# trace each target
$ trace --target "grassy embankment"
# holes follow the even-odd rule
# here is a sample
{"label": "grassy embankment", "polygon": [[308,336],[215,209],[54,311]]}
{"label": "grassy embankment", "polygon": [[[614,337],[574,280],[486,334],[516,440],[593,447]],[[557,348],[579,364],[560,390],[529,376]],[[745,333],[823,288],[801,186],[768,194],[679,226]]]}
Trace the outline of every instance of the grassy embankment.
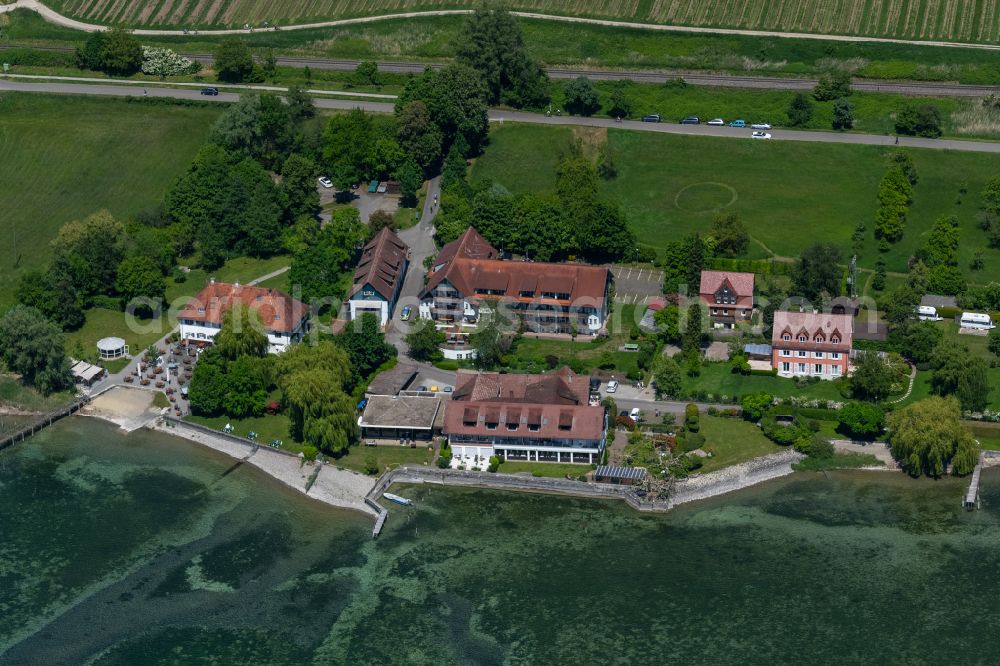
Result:
{"label": "grassy embankment", "polygon": [[[639,133],[615,129],[605,133],[586,133],[586,141],[606,141],[618,169],[618,177],[604,185],[605,194],[621,205],[638,237],[645,243],[657,248],[690,231],[708,232],[713,217],[722,210],[739,212],[753,239],[751,255],[794,257],[813,242],[833,242],[851,255],[851,233],[860,221],[868,226],[858,265],[871,269],[880,256],[884,256],[890,271],[906,272],[908,258],[914,254],[937,216],[954,213],[959,217],[962,238],[958,264],[966,270],[976,250],[985,249],[985,269],[967,274],[974,283],[1000,274],[1000,249],[986,249],[985,235],[975,222],[982,188],[988,179],[1000,174],[1000,166],[993,155],[941,150],[910,149],[919,176],[903,239],[883,255],[879,253],[872,230],[878,183],[886,168],[887,147],[835,144],[746,140]],[[571,128],[507,124],[491,132],[491,142],[484,156],[477,160],[471,175],[473,180],[492,179],[515,193],[554,191],[555,168],[560,155],[566,154],[575,131]]]}
{"label": "grassy embankment", "polygon": [[[671,3],[639,3],[571,2],[567,0],[517,0],[506,5],[511,9],[562,15],[583,16],[652,23],[835,34],[853,34],[903,39],[996,42],[1000,37],[992,5],[963,0],[938,7],[914,0],[905,0],[886,8],[872,0],[855,0],[847,5],[815,1],[802,3],[791,11],[776,0],[740,0],[707,6],[696,0],[681,0]],[[48,4],[61,13],[88,21],[148,26],[238,27],[246,23],[259,25],[264,21],[282,25],[305,23],[356,16],[439,9],[468,8],[468,4],[449,0],[408,0],[404,2],[378,5],[358,0],[291,0],[280,3],[263,3],[258,0],[227,0],[211,3],[176,4],[170,0],[129,0],[112,3],[101,0],[49,0]]]}
{"label": "grassy embankment", "polygon": [[704,473],[713,471],[754,458],[778,452],[786,448],[775,444],[764,436],[759,427],[741,419],[718,417],[703,415],[700,420],[700,433],[706,437],[706,444],[701,448],[712,453],[712,457],[703,459],[703,467],[698,471]]}

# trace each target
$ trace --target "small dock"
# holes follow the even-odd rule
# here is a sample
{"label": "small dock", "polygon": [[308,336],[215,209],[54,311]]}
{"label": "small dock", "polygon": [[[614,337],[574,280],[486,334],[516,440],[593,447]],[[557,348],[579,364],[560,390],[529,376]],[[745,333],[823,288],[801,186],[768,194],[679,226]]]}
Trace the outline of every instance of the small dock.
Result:
{"label": "small dock", "polygon": [[388,510],[387,510],[376,502],[370,497],[365,497],[365,503],[376,512],[377,517],[372,534],[373,539],[378,537],[384,526],[389,514]]}
{"label": "small dock", "polygon": [[963,507],[969,509],[976,509],[980,507],[979,489],[981,472],[983,465],[983,456],[981,453],[973,472],[968,490],[963,501]]}

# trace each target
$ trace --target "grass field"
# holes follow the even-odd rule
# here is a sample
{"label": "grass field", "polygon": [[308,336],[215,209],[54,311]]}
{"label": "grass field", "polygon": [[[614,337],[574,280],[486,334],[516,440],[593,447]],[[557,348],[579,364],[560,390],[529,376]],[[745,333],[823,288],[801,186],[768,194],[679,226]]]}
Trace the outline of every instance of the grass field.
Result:
{"label": "grass field", "polygon": [[[610,130],[607,139],[619,176],[605,185],[605,193],[621,205],[640,240],[657,248],[685,233],[696,231],[706,233],[717,210],[734,210],[744,219],[756,247],[778,256],[795,257],[811,242],[833,242],[849,254],[852,232],[859,221],[868,224],[865,245],[859,257],[859,266],[872,269],[879,255],[872,230],[878,183],[885,169],[887,149],[875,146],[723,139]],[[982,188],[989,178],[1000,174],[1000,163],[991,155],[949,151],[912,149],[912,154],[919,177],[904,236],[885,256],[890,271],[906,272],[908,258],[916,251],[937,216],[953,213],[958,216],[962,234],[959,255],[960,266],[967,268],[975,251],[986,246],[985,236],[975,221]],[[492,132],[490,146],[472,169],[472,179],[492,179],[515,193],[553,190],[555,182],[555,167],[560,155],[566,154],[574,131],[570,128],[506,124]],[[975,282],[1000,274],[1000,249],[985,249],[986,268],[969,276]]]}
{"label": "grass field", "polygon": [[590,465],[582,464],[535,462],[506,461],[502,463],[498,471],[505,474],[529,473],[537,477],[543,477],[564,478],[568,475],[575,477],[587,474],[591,469]]}
{"label": "grass field", "polygon": [[0,181],[4,190],[0,200],[0,296],[0,312],[14,302],[13,287],[21,271],[42,266],[49,258],[49,243],[63,224],[105,208],[121,219],[158,202],[173,179],[185,170],[220,110],[207,108],[131,103],[121,99],[56,96],[10,93],[0,96]]}
{"label": "grass field", "polygon": [[369,447],[359,445],[349,448],[348,454],[334,460],[330,463],[334,466],[366,473],[367,458],[374,458],[380,474],[387,468],[392,468],[405,464],[430,464],[435,458],[436,452],[425,445],[414,448],[394,446],[385,446]]}
{"label": "grass field", "polygon": [[[53,394],[49,396],[44,396],[34,389],[24,385],[17,379],[9,375],[0,374],[0,406],[9,406],[21,410],[33,412],[49,412],[64,406],[73,400],[74,391],[70,391]],[[12,422],[12,417],[0,417],[8,419]]]}
{"label": "grass field", "polygon": [[778,452],[785,448],[773,443],[763,435],[759,427],[739,419],[717,417],[702,415],[700,433],[706,437],[706,444],[702,447],[713,454],[711,458],[703,458],[703,466],[699,471],[704,473],[713,471],[754,458]]}
{"label": "grass field", "polygon": [[[586,16],[655,23],[832,34],[853,34],[908,39],[989,42],[998,40],[997,4],[972,0],[955,0],[945,3],[931,3],[909,0],[888,3],[872,0],[846,0],[842,2],[826,2],[815,0],[788,5],[777,0],[735,0],[709,4],[695,0],[625,0],[593,0],[583,3],[566,0],[517,0],[508,4],[510,9],[562,15]],[[50,0],[48,4],[62,13],[87,21],[148,26],[218,26],[237,27],[247,23],[258,25],[265,20],[277,24],[305,23],[356,16],[436,9],[469,8],[469,3],[435,0],[404,0],[375,4],[361,0],[288,0],[278,3],[255,0],[219,0],[194,3],[176,0]]]}
{"label": "grass field", "polygon": [[722,395],[729,396],[742,395],[758,392],[767,392],[776,397],[785,398],[796,396],[813,399],[836,401],[843,401],[843,397],[834,383],[830,381],[821,381],[799,389],[791,379],[778,377],[750,375],[746,376],[731,372],[731,366],[726,362],[704,363],[699,377],[684,377],[684,387],[687,391],[702,390],[717,398]]}

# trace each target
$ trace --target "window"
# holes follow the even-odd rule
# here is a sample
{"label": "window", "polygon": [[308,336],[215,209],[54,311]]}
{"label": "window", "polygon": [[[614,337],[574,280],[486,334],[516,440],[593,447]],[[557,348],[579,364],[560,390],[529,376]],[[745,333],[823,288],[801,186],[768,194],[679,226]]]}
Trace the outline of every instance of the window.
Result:
{"label": "window", "polygon": [[806,342],[807,340],[806,336],[803,335],[799,335],[798,337],[798,341],[801,342]]}
{"label": "window", "polygon": [[506,425],[506,429],[509,431],[516,431],[518,428],[518,423],[516,422],[508,422]]}
{"label": "window", "polygon": [[807,372],[806,371],[806,364],[804,363],[798,363],[798,372],[803,373]]}
{"label": "window", "polygon": [[722,315],[728,315],[728,309],[723,309],[722,313],[724,314]]}
{"label": "window", "polygon": [[836,337],[832,337],[831,339],[831,343],[834,344],[839,344],[840,342],[840,338]]}
{"label": "window", "polygon": [[835,375],[839,375],[841,370],[840,366],[836,365],[832,366],[831,367],[831,374]]}
{"label": "window", "polygon": [[804,358],[808,356],[808,352],[806,351],[801,350],[797,353],[800,358]]}
{"label": "window", "polygon": [[819,343],[823,343],[825,340],[825,339],[822,335],[818,335],[815,339],[815,342]]}
{"label": "window", "polygon": [[789,350],[780,350],[780,356],[782,356],[786,357],[791,356],[791,351]]}
{"label": "window", "polygon": [[497,423],[486,423],[486,428],[489,430],[496,430],[498,425]]}
{"label": "window", "polygon": [[840,353],[838,352],[831,352],[831,359],[835,360],[839,360],[840,358]]}
{"label": "window", "polygon": [[814,352],[814,357],[818,359],[820,359],[824,358],[824,352]]}
{"label": "window", "polygon": [[814,372],[817,374],[822,374],[823,368],[822,364],[814,364]]}
{"label": "window", "polygon": [[780,365],[782,366],[782,371],[785,372],[790,372],[790,363],[788,362],[784,362]]}
{"label": "window", "polygon": [[529,424],[528,426],[528,430],[532,432],[538,432],[540,429],[540,425],[536,424]]}
{"label": "window", "polygon": [[785,333],[782,337],[783,340],[786,341],[790,341],[791,339],[790,335],[786,334]]}

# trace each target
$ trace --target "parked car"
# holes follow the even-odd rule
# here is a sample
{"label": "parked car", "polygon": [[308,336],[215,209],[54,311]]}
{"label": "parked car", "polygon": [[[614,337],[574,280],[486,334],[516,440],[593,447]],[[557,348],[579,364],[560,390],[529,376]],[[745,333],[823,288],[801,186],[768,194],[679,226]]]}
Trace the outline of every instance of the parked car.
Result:
{"label": "parked car", "polygon": [[215,96],[219,95],[219,90],[215,87],[208,87],[201,89],[200,94],[202,95]]}
{"label": "parked car", "polygon": [[453,391],[453,387],[451,386],[446,386],[443,388],[443,392],[448,393],[452,393]]}
{"label": "parked car", "polygon": [[756,123],[751,125],[751,129],[758,130],[768,130],[772,129],[771,125],[767,123]]}
{"label": "parked car", "polygon": [[658,123],[662,120],[659,114],[650,114],[642,117],[642,122],[647,122]]}
{"label": "parked car", "polygon": [[700,124],[700,118],[691,116],[693,117],[687,117],[681,120],[679,124]]}
{"label": "parked car", "polygon": [[322,176],[317,179],[319,184],[323,187],[329,189],[333,187],[332,180],[326,176]]}
{"label": "parked car", "polygon": [[729,123],[729,127],[740,128],[745,128],[746,124],[745,120],[739,119],[740,120],[735,120]]}
{"label": "parked car", "polygon": [[752,132],[751,138],[756,139],[771,139],[771,134],[766,132],[760,131]]}
{"label": "parked car", "polygon": [[400,317],[401,321],[408,321],[410,317],[412,311],[412,307],[408,305],[402,309]]}
{"label": "parked car", "polygon": [[619,385],[618,381],[612,380],[607,383],[606,393],[611,394],[616,392]]}
{"label": "parked car", "polygon": [[725,124],[724,120],[720,118],[716,118],[707,122],[708,125],[715,126],[724,126]]}
{"label": "parked car", "polygon": [[632,408],[629,414],[630,418],[637,422],[640,420],[640,408]]}

